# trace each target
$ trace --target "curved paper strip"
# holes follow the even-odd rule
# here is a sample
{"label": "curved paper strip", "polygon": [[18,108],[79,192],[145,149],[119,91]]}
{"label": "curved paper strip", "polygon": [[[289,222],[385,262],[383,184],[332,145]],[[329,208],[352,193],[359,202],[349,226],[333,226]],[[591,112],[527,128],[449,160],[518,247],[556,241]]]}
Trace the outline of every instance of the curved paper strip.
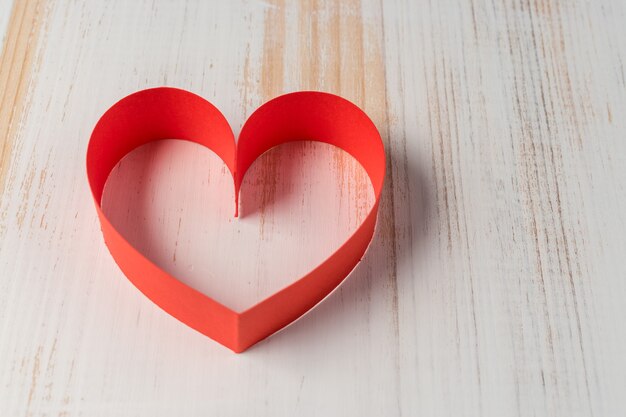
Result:
{"label": "curved paper strip", "polygon": [[[131,282],[150,299],[175,318],[236,352],[241,352],[297,319],[313,307],[339,285],[359,262],[372,239],[385,172],[385,152],[379,133],[367,115],[351,102],[334,95],[318,92],[300,92],[283,95],[268,102],[253,113],[243,127],[237,145],[230,126],[220,111],[201,97],[183,90],[162,87],[140,91],[120,100],[102,116],[93,131],[87,151],[87,173],[105,241],[114,259]],[[237,207],[240,186],[247,170],[257,157],[273,147],[287,142],[307,140],[329,143],[346,151],[359,161],[368,174],[374,187],[375,202],[365,220],[343,245],[310,273],[245,311],[238,313],[179,281],[155,265],[131,245],[113,226],[102,211],[101,201],[105,183],[112,170],[123,157],[134,149],[149,142],[172,138],[188,140],[209,148],[221,158],[233,174]]]}

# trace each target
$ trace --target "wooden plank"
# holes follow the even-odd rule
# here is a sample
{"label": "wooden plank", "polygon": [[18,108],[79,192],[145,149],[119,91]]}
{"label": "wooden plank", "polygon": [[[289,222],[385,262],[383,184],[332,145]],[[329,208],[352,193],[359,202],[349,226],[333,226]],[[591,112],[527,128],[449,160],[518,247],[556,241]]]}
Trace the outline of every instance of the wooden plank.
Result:
{"label": "wooden plank", "polygon": [[[623,413],[626,384],[625,317],[625,189],[626,37],[626,6],[621,1],[533,0],[413,1],[409,0],[174,2],[71,2],[16,1],[11,13],[0,71],[0,132],[3,138],[0,174],[0,405],[6,415],[348,415],[603,416]],[[121,274],[104,247],[85,179],[84,158],[88,135],[99,115],[117,99],[137,89],[168,84],[189,89],[216,103],[237,132],[249,114],[264,101],[290,90],[317,89],[339,94],[362,106],[380,128],[387,148],[389,169],[376,237],[366,257],[343,286],[302,320],[238,357],[182,325],[147,301]],[[138,150],[121,162],[106,188],[105,208],[136,246],[181,280],[241,310],[302,274],[340,244],[359,223],[372,200],[362,168],[340,151],[312,144],[279,148],[258,162],[246,180],[243,219],[232,219],[232,186],[226,171],[214,154],[172,140]]]}

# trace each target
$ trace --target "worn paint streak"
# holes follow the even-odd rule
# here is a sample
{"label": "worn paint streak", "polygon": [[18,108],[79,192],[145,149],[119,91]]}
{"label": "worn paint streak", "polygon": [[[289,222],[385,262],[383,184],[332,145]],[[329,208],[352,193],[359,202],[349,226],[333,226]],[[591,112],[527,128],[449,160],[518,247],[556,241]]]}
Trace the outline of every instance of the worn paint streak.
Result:
{"label": "worn paint streak", "polygon": [[261,82],[260,87],[262,100],[266,101],[283,93],[284,69],[285,64],[284,57],[286,23],[285,10],[285,4],[283,0],[275,0],[271,2],[273,7],[266,9],[264,29],[264,34],[263,49],[261,71]]}
{"label": "worn paint streak", "polygon": [[[275,0],[271,2],[272,7],[267,8],[265,14],[263,47],[261,69],[260,95],[263,102],[264,102],[284,93],[284,70],[285,64],[284,60],[286,35],[286,27],[285,4],[283,0]],[[281,163],[280,152],[275,150],[272,158],[264,158],[261,172],[258,179],[262,192],[259,209],[260,215],[260,228],[261,240],[265,237],[266,228],[271,221],[271,211],[267,208],[275,199],[278,187],[277,176],[277,170]]]}
{"label": "worn paint streak", "polygon": [[28,102],[26,94],[34,71],[34,59],[38,40],[44,18],[45,0],[36,0],[32,1],[16,1],[13,8],[9,22],[7,34],[0,61],[0,197],[2,196],[10,166],[13,151],[17,140],[20,121],[27,110]]}

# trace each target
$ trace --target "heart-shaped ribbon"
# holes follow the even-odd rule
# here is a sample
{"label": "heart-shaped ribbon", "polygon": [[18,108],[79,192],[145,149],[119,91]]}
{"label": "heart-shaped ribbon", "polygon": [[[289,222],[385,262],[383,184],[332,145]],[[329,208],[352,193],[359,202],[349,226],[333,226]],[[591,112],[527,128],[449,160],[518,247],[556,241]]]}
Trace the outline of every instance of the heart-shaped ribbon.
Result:
{"label": "heart-shaped ribbon", "polygon": [[[264,104],[250,116],[244,125],[237,141],[226,119],[211,103],[188,91],[172,88],[162,87],[137,92],[124,98],[111,107],[99,120],[91,136],[87,152],[87,174],[105,241],[114,259],[129,280],[151,300],[180,321],[238,353],[286,326],[307,312],[335,289],[356,266],[364,254],[373,236],[385,171],[385,152],[380,136],[375,126],[365,113],[354,104],[338,96],[320,92],[299,92],[283,95]],[[233,175],[235,190],[235,217],[238,212],[239,191],[244,175],[256,158],[275,146],[292,141],[318,141],[337,146],[350,154],[364,167],[373,185],[375,202],[364,221],[339,249],[308,274],[243,312],[234,311],[176,279],[149,260],[129,243],[111,223],[102,210],[101,201],[106,180],[113,169],[124,156],[139,146],[161,139],[178,139],[192,141],[210,149],[222,159]]]}

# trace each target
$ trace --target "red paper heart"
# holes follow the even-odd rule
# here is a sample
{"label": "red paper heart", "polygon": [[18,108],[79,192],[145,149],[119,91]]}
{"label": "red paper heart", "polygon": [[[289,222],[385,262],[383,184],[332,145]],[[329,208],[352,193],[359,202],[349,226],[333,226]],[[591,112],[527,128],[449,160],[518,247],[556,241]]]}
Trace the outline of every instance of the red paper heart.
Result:
{"label": "red paper heart", "polygon": [[[243,127],[237,142],[227,120],[214,106],[199,96],[184,90],[163,87],[140,91],[121,100],[110,108],[99,120],[91,136],[87,152],[87,173],[105,241],[114,259],[131,282],[150,299],[175,318],[238,353],[286,326],[307,312],[337,287],[360,261],[373,236],[385,171],[385,152],[379,133],[367,115],[355,105],[338,96],[319,92],[300,92],[283,95],[266,103],[251,115]],[[105,183],[112,170],[123,157],[136,148],[152,141],[173,138],[192,141],[211,149],[222,159],[233,175],[235,190],[235,216],[237,216],[239,191],[244,175],[255,159],[271,148],[287,142],[307,140],[329,143],[346,151],[359,161],[369,175],[374,191],[375,203],[364,221],[339,249],[312,271],[288,286],[243,312],[238,313],[184,284],[155,265],[131,245],[113,226],[102,211],[101,201]]]}

